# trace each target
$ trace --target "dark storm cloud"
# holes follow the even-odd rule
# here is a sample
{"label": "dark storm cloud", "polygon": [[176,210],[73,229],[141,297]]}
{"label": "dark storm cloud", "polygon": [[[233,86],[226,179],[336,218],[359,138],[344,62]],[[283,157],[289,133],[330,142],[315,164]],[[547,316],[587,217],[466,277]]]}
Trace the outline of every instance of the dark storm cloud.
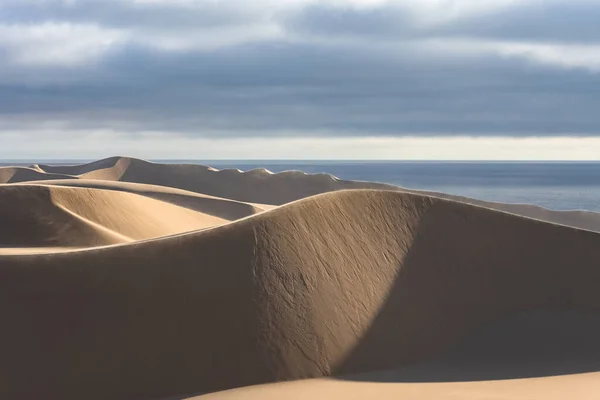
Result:
{"label": "dark storm cloud", "polygon": [[[309,6],[273,12],[286,36],[201,50],[191,47],[173,52],[129,39],[102,54],[98,60],[73,66],[7,63],[0,65],[0,130],[34,129],[37,122],[65,121],[68,129],[90,129],[107,128],[126,131],[172,131],[188,135],[257,136],[306,135],[440,135],[492,135],[515,136],[544,135],[594,135],[600,132],[600,116],[596,109],[600,98],[600,75],[582,62],[572,69],[553,63],[537,63],[522,57],[508,57],[493,52],[453,53],[451,41],[442,53],[417,42],[430,36],[419,24],[417,12],[398,5],[365,8]],[[64,4],[55,1],[37,3],[30,9],[19,3],[8,8],[8,21],[14,23],[58,21],[76,23],[93,22],[100,26],[131,30],[136,35],[144,35],[144,28],[177,31],[181,26],[168,27],[177,21],[194,29],[251,24],[265,16],[253,9],[218,8],[213,1],[208,13],[194,23],[183,7],[149,6],[123,2]],[[438,40],[442,31],[448,37],[494,38],[587,43],[593,39],[593,28],[584,14],[589,11],[587,3],[571,3],[563,9],[555,1],[545,19],[527,27],[525,21],[533,21],[533,6],[511,6],[496,13],[497,24],[481,22],[494,19],[494,14],[464,18],[461,24],[447,22],[428,28]],[[561,10],[571,10],[574,21],[572,30],[561,33],[548,29]],[[333,41],[332,36],[356,38],[349,41]],[[190,15],[200,14],[187,8]]]}

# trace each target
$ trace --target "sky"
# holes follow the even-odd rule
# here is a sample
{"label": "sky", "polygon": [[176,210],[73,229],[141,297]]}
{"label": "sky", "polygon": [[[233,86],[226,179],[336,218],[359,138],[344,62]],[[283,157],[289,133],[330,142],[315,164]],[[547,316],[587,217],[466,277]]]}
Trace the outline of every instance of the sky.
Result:
{"label": "sky", "polygon": [[154,159],[529,159],[600,159],[600,0],[106,0],[0,0],[0,159],[84,159],[123,155]]}

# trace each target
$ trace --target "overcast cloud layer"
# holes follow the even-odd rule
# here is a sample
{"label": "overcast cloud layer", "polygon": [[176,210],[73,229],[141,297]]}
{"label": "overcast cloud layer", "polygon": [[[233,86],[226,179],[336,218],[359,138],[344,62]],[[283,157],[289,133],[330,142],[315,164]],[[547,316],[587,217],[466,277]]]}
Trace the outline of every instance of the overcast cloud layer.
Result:
{"label": "overcast cloud layer", "polygon": [[320,137],[543,136],[597,136],[600,132],[600,1],[585,0],[453,0],[287,0],[0,0],[0,135],[21,136],[20,144],[50,133],[65,141],[106,130],[130,138],[150,132],[190,138]]}

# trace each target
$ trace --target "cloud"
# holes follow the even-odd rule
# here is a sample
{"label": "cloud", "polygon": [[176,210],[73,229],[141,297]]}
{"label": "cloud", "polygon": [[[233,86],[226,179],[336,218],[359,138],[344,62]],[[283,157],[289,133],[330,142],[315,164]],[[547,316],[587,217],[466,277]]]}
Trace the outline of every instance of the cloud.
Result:
{"label": "cloud", "polygon": [[280,44],[275,43],[230,48],[206,53],[161,53],[128,49],[107,58],[102,65],[79,71],[75,82],[62,85],[43,85],[25,88],[21,85],[3,88],[0,102],[3,123],[13,129],[28,122],[32,131],[38,121],[58,121],[66,128],[105,128],[127,130],[168,130],[187,135],[258,136],[275,136],[293,132],[312,136],[335,135],[453,135],[460,134],[521,136],[525,135],[596,134],[598,123],[596,107],[599,95],[591,89],[597,82],[597,75],[576,70],[551,69],[490,55],[474,57],[467,63],[436,59],[409,47],[400,50],[407,58],[372,49],[359,52],[354,48],[343,49],[326,45]]}
{"label": "cloud", "polygon": [[113,47],[121,44],[125,38],[121,32],[107,29],[102,29],[93,25],[76,25],[68,23],[53,23],[45,22],[38,25],[0,25],[0,46],[4,49],[5,59],[12,63],[28,65],[54,65],[73,66],[97,60],[106,52]]}
{"label": "cloud", "polygon": [[191,138],[393,137],[514,136],[592,136],[600,134],[600,117],[596,110],[600,97],[598,83],[600,68],[600,9],[588,0],[513,1],[435,0],[412,1],[358,0],[229,1],[219,0],[5,0],[0,2],[0,135],[19,131],[28,137],[50,130],[68,132],[118,132],[135,135],[141,132],[169,132],[170,137]]}
{"label": "cloud", "polygon": [[286,17],[290,27],[304,33],[361,36],[366,35],[377,36],[384,40],[396,40],[404,38],[472,38],[496,40],[554,42],[565,43],[600,42],[600,26],[596,23],[600,18],[600,8],[595,0],[547,0],[543,1],[529,0],[513,0],[479,1],[462,0],[454,1],[435,0],[411,1],[398,0],[383,3],[379,6],[363,9],[345,6],[344,3],[315,2]]}

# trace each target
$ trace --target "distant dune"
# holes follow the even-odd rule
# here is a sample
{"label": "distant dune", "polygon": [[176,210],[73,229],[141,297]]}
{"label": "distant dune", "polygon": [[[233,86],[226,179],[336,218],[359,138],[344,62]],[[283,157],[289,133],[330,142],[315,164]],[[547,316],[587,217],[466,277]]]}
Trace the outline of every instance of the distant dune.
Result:
{"label": "distant dune", "polygon": [[[58,167],[34,165],[31,181],[11,182],[14,168],[0,169],[0,177],[9,183],[0,186],[0,314],[3,318],[0,340],[0,399],[60,398],[65,399],[175,399],[204,394],[213,399],[272,399],[289,398],[354,399],[362,398],[457,399],[585,398],[600,389],[599,376],[583,373],[600,371],[600,291],[600,237],[596,214],[554,212],[531,206],[494,204],[436,194],[425,195],[382,184],[345,181],[323,174],[222,171],[195,165],[163,165],[127,158],[112,158],[80,166]],[[274,382],[318,378],[289,384]],[[573,227],[589,223],[588,230]]]}
{"label": "distant dune", "polygon": [[[254,203],[259,207],[253,211],[268,209],[265,205],[276,206],[318,194],[339,190],[358,189],[398,190],[450,199],[500,210],[520,215],[589,230],[600,231],[600,213],[581,211],[555,211],[532,205],[494,203],[441,193],[429,192],[408,189],[381,183],[342,180],[328,174],[309,174],[299,171],[289,171],[274,173],[264,169],[256,169],[245,172],[231,169],[219,170],[206,166],[191,164],[159,164],[127,157],[113,157],[82,165],[62,166],[34,165],[28,168],[20,167],[0,167],[0,183],[14,183],[53,180],[52,185],[102,188],[135,192],[167,201],[167,198],[174,198],[173,193],[189,197],[192,193],[244,203]],[[183,197],[179,196],[178,204],[182,205]]]}
{"label": "distant dune", "polygon": [[61,179],[74,179],[76,178],[67,175],[55,174],[44,172],[33,168],[23,167],[0,167],[0,184],[5,183],[13,183],[38,180]]}
{"label": "distant dune", "polygon": [[257,169],[245,172],[233,169],[219,170],[206,166],[190,164],[158,164],[136,159],[121,157],[115,157],[79,166],[55,167],[41,165],[35,166],[49,174],[59,174],[86,179],[95,179],[160,185],[204,194],[246,202],[280,205],[292,201],[333,190],[366,188],[389,189],[395,188],[390,185],[363,182],[344,181],[327,174],[315,174],[309,175],[299,171],[288,171],[274,174],[264,169]]}

